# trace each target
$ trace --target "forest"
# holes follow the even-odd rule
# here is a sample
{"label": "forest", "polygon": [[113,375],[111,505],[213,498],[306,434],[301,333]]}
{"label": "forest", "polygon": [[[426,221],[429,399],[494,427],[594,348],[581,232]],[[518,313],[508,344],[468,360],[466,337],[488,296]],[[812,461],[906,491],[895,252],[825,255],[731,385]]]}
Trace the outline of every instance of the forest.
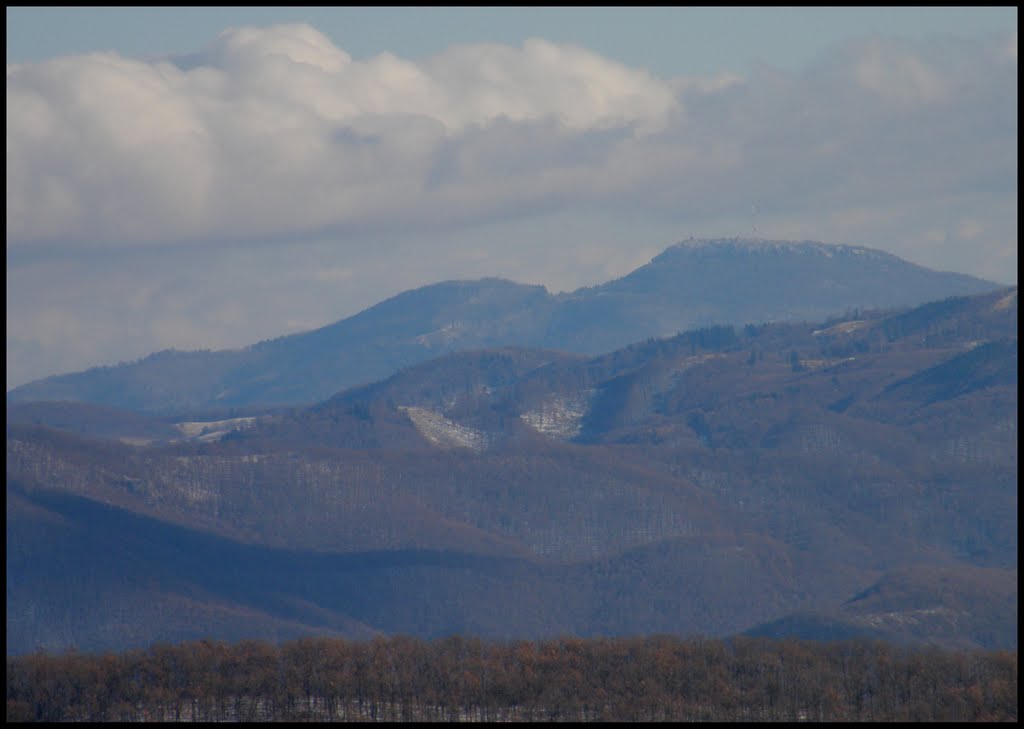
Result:
{"label": "forest", "polygon": [[121,653],[37,653],[7,658],[7,721],[718,721],[1017,721],[1018,672],[1016,651],[958,651],[864,640],[825,642],[734,637],[726,640],[659,636],[624,638],[563,638],[532,641],[486,641],[457,635],[429,640],[400,635],[357,642],[332,638],[305,638],[279,644],[258,641],[162,643]]}

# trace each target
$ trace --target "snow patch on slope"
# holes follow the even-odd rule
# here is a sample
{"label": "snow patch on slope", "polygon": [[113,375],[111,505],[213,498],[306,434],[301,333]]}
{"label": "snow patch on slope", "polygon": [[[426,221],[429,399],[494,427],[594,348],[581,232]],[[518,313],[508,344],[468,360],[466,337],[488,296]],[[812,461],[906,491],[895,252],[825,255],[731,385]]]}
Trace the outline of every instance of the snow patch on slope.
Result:
{"label": "snow patch on slope", "polygon": [[470,449],[476,452],[484,451],[488,444],[488,436],[481,431],[458,424],[433,411],[423,408],[411,406],[400,406],[399,409],[406,412],[413,424],[424,437],[433,444],[443,448],[457,447]]}
{"label": "snow patch on slope", "polygon": [[173,424],[187,438],[205,441],[216,440],[233,431],[250,427],[256,422],[257,417],[243,417],[217,421],[199,422],[181,422]]}
{"label": "snow patch on slope", "polygon": [[562,439],[569,439],[578,435],[580,431],[582,420],[589,407],[594,392],[591,390],[572,397],[557,397],[541,403],[539,407],[521,414],[520,418],[533,429],[547,436]]}
{"label": "snow patch on slope", "polygon": [[461,335],[466,328],[462,322],[453,322],[441,328],[418,336],[416,338],[417,343],[425,347],[430,348],[437,346],[443,347],[448,345]]}
{"label": "snow patch on slope", "polygon": [[944,618],[955,624],[959,615],[964,614],[947,607],[933,607],[931,608],[902,611],[893,611],[881,613],[872,613],[856,617],[855,622],[875,628],[886,628],[911,626],[919,623],[929,618]]}
{"label": "snow patch on slope", "polygon": [[868,322],[864,320],[856,320],[852,321],[842,322],[831,327],[815,330],[811,334],[815,336],[830,335],[847,334],[862,328],[867,325]]}
{"label": "snow patch on slope", "polygon": [[992,308],[996,311],[1005,310],[1016,304],[1017,298],[1017,290],[1015,290],[998,300]]}

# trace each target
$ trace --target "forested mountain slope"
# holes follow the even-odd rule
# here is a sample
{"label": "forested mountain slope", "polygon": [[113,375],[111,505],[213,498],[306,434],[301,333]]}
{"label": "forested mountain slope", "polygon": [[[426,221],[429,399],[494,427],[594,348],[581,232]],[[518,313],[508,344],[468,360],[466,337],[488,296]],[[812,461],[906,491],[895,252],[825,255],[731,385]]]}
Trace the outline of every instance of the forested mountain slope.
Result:
{"label": "forested mountain slope", "polygon": [[203,637],[282,639],[307,634],[363,636],[379,632],[434,636],[459,632],[491,637],[657,633],[727,635],[746,630],[815,632],[825,621],[844,632],[953,646],[1005,647],[1016,642],[1017,498],[1017,291],[1015,287],[894,312],[860,312],[816,323],[708,327],[591,357],[515,347],[462,352],[406,368],[372,385],[345,390],[318,404],[218,421],[201,438],[163,439],[146,424],[150,446],[122,431],[73,433],[42,422],[7,425],[7,600],[9,653],[73,646],[102,649]]}

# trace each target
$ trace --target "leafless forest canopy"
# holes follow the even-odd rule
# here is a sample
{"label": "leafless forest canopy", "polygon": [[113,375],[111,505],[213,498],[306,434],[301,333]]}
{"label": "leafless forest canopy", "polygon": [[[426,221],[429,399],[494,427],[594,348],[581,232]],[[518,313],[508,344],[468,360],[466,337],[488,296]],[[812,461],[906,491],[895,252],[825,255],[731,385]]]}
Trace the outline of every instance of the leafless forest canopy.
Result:
{"label": "leafless forest canopy", "polygon": [[209,641],[168,644],[118,654],[38,653],[7,659],[7,721],[261,721],[322,720],[360,721],[705,720],[834,721],[1017,721],[1017,652],[954,652],[922,647],[896,647],[880,641],[819,642],[738,638],[727,641],[660,636],[610,639],[561,638],[543,641],[490,642],[456,636],[431,641],[401,636],[358,642],[312,637],[278,645],[253,640],[231,644]]}

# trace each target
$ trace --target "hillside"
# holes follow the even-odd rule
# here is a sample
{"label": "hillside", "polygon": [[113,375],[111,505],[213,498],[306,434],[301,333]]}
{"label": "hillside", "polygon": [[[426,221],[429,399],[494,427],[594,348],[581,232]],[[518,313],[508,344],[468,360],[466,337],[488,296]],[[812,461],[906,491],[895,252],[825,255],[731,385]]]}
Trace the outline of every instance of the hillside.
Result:
{"label": "hillside", "polygon": [[[282,639],[307,634],[365,636],[377,632],[435,636],[459,632],[495,638],[658,633],[723,636],[743,632],[862,635],[959,647],[1016,647],[1017,547],[1017,291],[1012,288],[890,312],[858,312],[817,322],[705,327],[593,357],[510,347],[456,353],[409,366],[374,384],[343,391],[314,406],[215,418],[203,438],[133,440],[130,433],[77,432],[54,421],[7,425],[7,505],[8,652],[69,646],[95,650],[205,637]],[[182,415],[196,433],[203,431],[197,415]]]}
{"label": "hillside", "polygon": [[880,251],[852,246],[730,239],[690,241],[670,247],[646,265],[618,280],[554,296],[541,286],[527,286],[495,278],[443,282],[399,294],[360,313],[316,330],[265,341],[243,349],[214,352],[163,351],[135,362],[52,377],[17,387],[7,394],[8,402],[73,400],[160,414],[178,414],[193,410],[316,403],[347,387],[374,382],[402,368],[460,350],[513,346],[543,348],[593,355],[617,349],[648,337],[663,337],[707,325],[819,320],[858,308],[907,307],[947,297],[980,293],[998,288],[994,283],[959,274],[930,271]]}

